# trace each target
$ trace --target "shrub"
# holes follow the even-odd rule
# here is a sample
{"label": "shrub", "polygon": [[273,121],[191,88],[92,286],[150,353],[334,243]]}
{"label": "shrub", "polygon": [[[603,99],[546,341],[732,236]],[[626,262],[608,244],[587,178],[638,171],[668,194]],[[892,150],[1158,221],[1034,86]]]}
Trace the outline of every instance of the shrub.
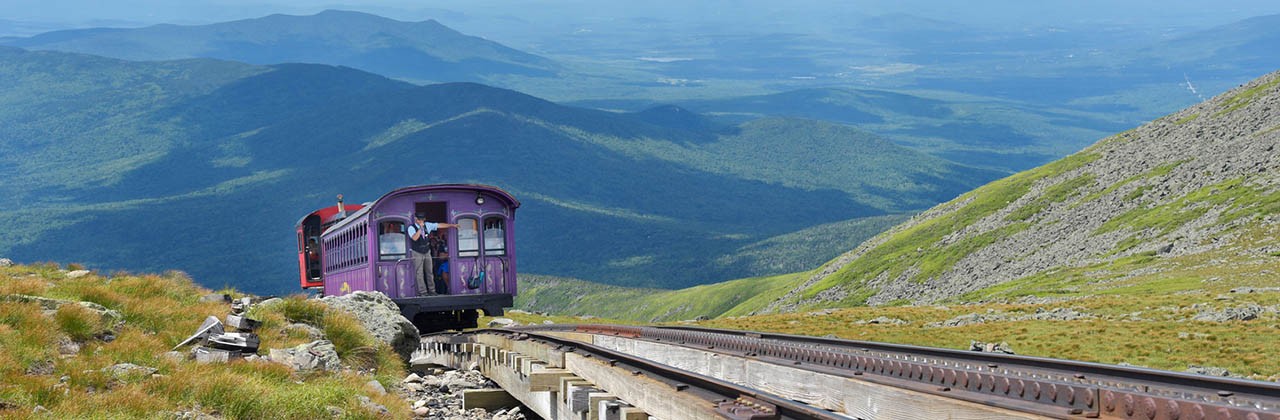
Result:
{"label": "shrub", "polygon": [[102,324],[100,315],[78,304],[64,304],[57,309],[54,318],[60,330],[76,341],[84,341],[90,339],[96,334],[101,331]]}

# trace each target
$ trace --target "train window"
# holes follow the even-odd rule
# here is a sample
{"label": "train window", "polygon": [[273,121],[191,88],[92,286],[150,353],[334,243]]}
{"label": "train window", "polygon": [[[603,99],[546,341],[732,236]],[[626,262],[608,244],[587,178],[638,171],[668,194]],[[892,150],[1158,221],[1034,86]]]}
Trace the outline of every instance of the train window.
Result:
{"label": "train window", "polygon": [[487,255],[505,255],[505,223],[504,219],[496,217],[486,218],[484,222],[483,238],[485,253]]}
{"label": "train window", "polygon": [[380,223],[379,232],[379,259],[383,261],[405,258],[406,254],[406,246],[407,240],[404,230],[405,226],[403,222],[395,221],[385,221]]}
{"label": "train window", "polygon": [[366,222],[361,222],[358,233],[359,239],[358,243],[359,255],[359,264],[365,264],[368,262],[368,243],[367,239],[368,235],[368,227]]}
{"label": "train window", "polygon": [[458,256],[469,256],[473,257],[479,255],[479,244],[477,228],[477,220],[472,218],[460,218],[458,221]]}

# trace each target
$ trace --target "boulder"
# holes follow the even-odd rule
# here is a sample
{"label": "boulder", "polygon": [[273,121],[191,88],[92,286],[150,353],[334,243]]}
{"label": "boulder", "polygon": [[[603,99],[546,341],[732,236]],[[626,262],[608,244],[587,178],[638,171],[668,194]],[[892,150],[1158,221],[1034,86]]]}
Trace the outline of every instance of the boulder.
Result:
{"label": "boulder", "polygon": [[199,298],[198,302],[201,303],[217,302],[222,303],[231,303],[231,296],[226,294],[216,293],[207,294]]}
{"label": "boulder", "polygon": [[85,276],[91,273],[89,270],[73,270],[75,271],[70,271],[66,273],[67,278],[77,278]]}
{"label": "boulder", "polygon": [[1220,311],[1215,311],[1208,307],[1201,308],[1199,313],[1192,318],[1193,321],[1218,322],[1239,321],[1246,321],[1255,319],[1266,310],[1259,305],[1251,303],[1234,308],[1226,308]]}
{"label": "boulder", "polygon": [[13,261],[7,258],[0,258],[0,267],[10,267],[14,265]]}
{"label": "boulder", "polygon": [[307,324],[297,323],[290,323],[282,328],[281,333],[287,335],[293,334],[296,331],[305,333],[310,340],[320,340],[325,338],[324,332],[318,328]]}
{"label": "boulder", "polygon": [[274,297],[265,300],[259,303],[258,306],[263,307],[269,307],[283,302],[283,299]]}
{"label": "boulder", "polygon": [[876,318],[868,320],[860,320],[855,322],[855,324],[863,325],[866,324],[880,324],[903,325],[909,323],[908,321],[900,319],[887,317],[888,316],[881,316]]}
{"label": "boulder", "polygon": [[61,355],[68,356],[78,354],[81,349],[81,344],[68,337],[60,337],[58,344],[58,350]]}
{"label": "boulder", "polygon": [[131,363],[121,363],[101,369],[102,372],[110,374],[114,379],[126,381],[132,378],[147,378],[158,371],[158,369],[150,367],[136,365]]}
{"label": "boulder", "polygon": [[328,296],[321,300],[331,307],[343,310],[354,315],[375,338],[390,345],[403,359],[408,360],[411,356],[413,351],[420,347],[420,337],[418,331],[410,321],[401,315],[399,308],[384,293],[361,291],[341,296]]}
{"label": "boulder", "polygon": [[515,321],[508,318],[495,318],[488,322],[487,326],[491,328],[504,328],[517,325],[519,324]]}
{"label": "boulder", "polygon": [[369,380],[365,385],[365,389],[374,395],[385,395],[386,391],[385,387],[379,382],[376,380]]}
{"label": "boulder", "polygon": [[85,301],[80,301],[78,304],[96,313],[109,325],[114,325],[123,322],[124,317],[121,313],[115,310],[109,309],[99,304]]}
{"label": "boulder", "polygon": [[332,343],[326,340],[319,340],[288,349],[270,349],[269,354],[271,361],[287,365],[300,372],[317,370],[334,371],[340,369],[340,360]]}
{"label": "boulder", "polygon": [[1233,374],[1228,370],[1224,368],[1209,366],[1189,365],[1185,372],[1202,375],[1222,377],[1245,378],[1242,376]]}
{"label": "boulder", "polygon": [[52,360],[35,361],[29,365],[24,372],[25,375],[33,376],[52,375],[55,370],[55,366]]}
{"label": "boulder", "polygon": [[43,297],[17,294],[0,296],[0,301],[4,301],[22,303],[35,303],[40,305],[43,310],[48,311],[55,311],[60,307],[67,304],[76,303],[89,310],[98,314],[102,319],[105,324],[113,326],[123,321],[124,317],[121,313],[115,310],[109,309],[97,303],[84,301],[80,302],[47,298]]}
{"label": "boulder", "polygon": [[971,340],[970,347],[970,351],[987,352],[995,352],[1009,354],[1015,354],[1010,345],[1006,342],[994,343],[996,342],[986,343],[979,341]]}
{"label": "boulder", "polygon": [[384,416],[389,414],[389,410],[384,406],[380,404],[374,403],[369,397],[362,395],[356,396],[360,402],[362,407],[380,416]]}
{"label": "boulder", "polygon": [[175,362],[182,362],[186,360],[187,356],[181,352],[175,351],[170,351],[162,354],[162,358]]}

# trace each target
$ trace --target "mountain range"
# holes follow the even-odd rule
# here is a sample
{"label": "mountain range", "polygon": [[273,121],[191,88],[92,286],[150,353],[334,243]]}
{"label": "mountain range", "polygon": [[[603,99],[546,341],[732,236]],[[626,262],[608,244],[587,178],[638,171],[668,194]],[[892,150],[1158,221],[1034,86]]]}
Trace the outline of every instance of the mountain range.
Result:
{"label": "mountain range", "polygon": [[[727,125],[675,106],[660,106],[639,112],[615,113],[560,105],[517,92],[469,83],[417,86],[349,68],[306,64],[263,66],[206,59],[134,62],[87,55],[0,47],[0,175],[11,180],[0,191],[23,205],[3,210],[3,255],[22,260],[60,259],[129,270],[183,269],[210,286],[225,284],[260,293],[282,293],[292,288],[292,224],[307,211],[331,204],[333,195],[343,192],[352,202],[370,200],[398,186],[444,182],[481,182],[503,186],[522,200],[520,242],[523,270],[583,278],[618,284],[672,287],[788,270],[826,260],[885,227],[878,217],[923,208],[999,176],[998,172],[968,168],[898,146],[884,139],[843,125],[803,119],[767,118]],[[804,238],[788,234],[820,225],[842,234],[843,240],[797,247]],[[72,237],[83,246],[65,246]]]}
{"label": "mountain range", "polygon": [[137,61],[149,61],[194,58],[212,58],[238,61],[252,64],[315,63],[347,66],[392,77],[426,82],[479,81],[490,75],[515,74],[533,76],[552,76],[559,65],[551,60],[516,50],[482,38],[462,34],[435,21],[404,22],[360,12],[329,10],[310,16],[272,15],[260,18],[193,26],[164,24],[138,28],[97,28],[54,31],[24,38],[6,38],[0,44],[32,49],[76,52]]}

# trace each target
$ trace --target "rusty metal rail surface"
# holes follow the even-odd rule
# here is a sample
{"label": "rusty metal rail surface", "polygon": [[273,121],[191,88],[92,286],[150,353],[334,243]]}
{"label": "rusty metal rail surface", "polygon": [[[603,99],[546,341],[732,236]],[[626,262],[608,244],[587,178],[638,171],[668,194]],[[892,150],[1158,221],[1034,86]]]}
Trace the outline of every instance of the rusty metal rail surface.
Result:
{"label": "rusty metal rail surface", "polygon": [[560,331],[607,335],[669,343],[794,366],[800,369],[852,377],[876,383],[1057,418],[1108,418],[1166,420],[1280,420],[1280,384],[1056,359],[802,336],[690,327],[644,327],[609,325],[547,325],[515,328],[520,331]]}
{"label": "rusty metal rail surface", "polygon": [[682,370],[594,345],[537,333],[529,330],[490,329],[473,331],[472,334],[508,334],[518,340],[534,340],[555,345],[567,352],[573,352],[605,361],[611,366],[628,371],[633,375],[643,375],[670,385],[672,391],[697,395],[713,404],[717,413],[727,418],[744,420],[759,419],[841,419],[845,418],[829,411],[714,378]]}

